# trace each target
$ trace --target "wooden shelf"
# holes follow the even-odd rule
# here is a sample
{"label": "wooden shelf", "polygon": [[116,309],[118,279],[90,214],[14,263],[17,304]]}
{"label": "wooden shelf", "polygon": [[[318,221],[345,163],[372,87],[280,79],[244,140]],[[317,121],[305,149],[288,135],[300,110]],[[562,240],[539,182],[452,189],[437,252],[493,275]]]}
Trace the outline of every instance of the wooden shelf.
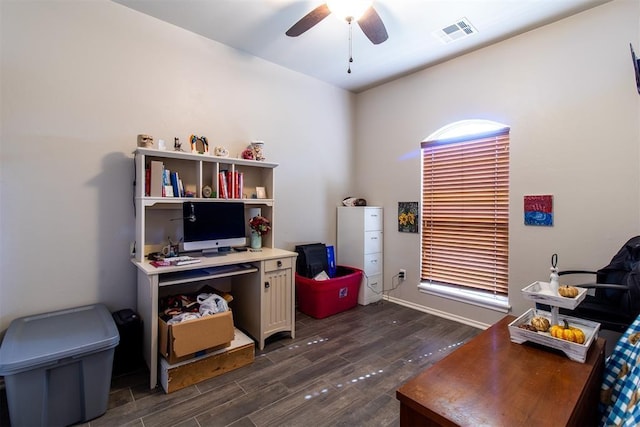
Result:
{"label": "wooden shelf", "polygon": [[134,153],[146,156],[177,159],[193,161],[198,161],[216,163],[234,165],[240,165],[253,167],[274,168],[278,166],[278,163],[269,162],[226,157],[221,157],[203,154],[198,154],[187,152],[141,148],[137,148]]}
{"label": "wooden shelf", "polygon": [[176,205],[182,205],[182,203],[191,201],[204,202],[241,202],[247,205],[254,205],[258,206],[262,205],[267,206],[273,206],[275,200],[271,199],[228,199],[212,198],[190,197],[142,197],[141,200],[145,207],[152,207],[160,205],[167,205],[172,208]]}
{"label": "wooden shelf", "polygon": [[[139,148],[134,151],[136,174],[134,196],[136,211],[136,261],[143,261],[146,254],[160,251],[162,247],[168,243],[167,238],[177,241],[181,239],[182,228],[180,222],[182,205],[186,202],[240,202],[244,204],[247,221],[256,209],[260,209],[260,213],[271,221],[271,231],[263,240],[263,247],[273,247],[275,224],[274,212],[275,200],[274,170],[279,164],[271,162],[222,157],[184,152]],[[153,161],[162,162],[164,168],[177,173],[185,189],[191,192],[196,197],[149,197],[146,192],[147,169]],[[202,197],[204,187],[210,187],[216,195],[220,195],[219,180],[220,172],[242,173],[244,184],[241,190],[241,197],[235,198]],[[263,187],[268,198],[260,199],[251,197],[257,193],[256,187]],[[247,240],[249,237],[249,228],[247,227]]]}

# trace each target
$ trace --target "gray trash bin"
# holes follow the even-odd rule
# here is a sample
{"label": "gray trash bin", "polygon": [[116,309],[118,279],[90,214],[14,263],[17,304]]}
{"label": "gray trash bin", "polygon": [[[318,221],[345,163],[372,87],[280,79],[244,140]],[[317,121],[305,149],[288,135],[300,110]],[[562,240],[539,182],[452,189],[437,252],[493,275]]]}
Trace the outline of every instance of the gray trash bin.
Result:
{"label": "gray trash bin", "polygon": [[0,348],[0,373],[5,379],[9,413],[12,426],[62,426],[87,421],[105,413],[107,409],[111,378],[114,350],[119,341],[119,334],[110,312],[103,304],[96,304],[15,319],[10,325]]}

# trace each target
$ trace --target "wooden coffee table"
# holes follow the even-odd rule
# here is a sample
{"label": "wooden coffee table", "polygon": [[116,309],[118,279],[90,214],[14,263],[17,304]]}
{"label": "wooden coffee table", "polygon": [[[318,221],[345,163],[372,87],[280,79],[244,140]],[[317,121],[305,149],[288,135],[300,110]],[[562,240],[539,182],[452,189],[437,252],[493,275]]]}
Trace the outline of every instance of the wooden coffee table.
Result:
{"label": "wooden coffee table", "polygon": [[396,396],[400,403],[400,426],[582,426],[597,425],[597,407],[604,366],[605,339],[599,338],[592,343],[585,363],[574,362],[561,352],[534,344],[517,344],[510,341],[508,324],[515,320],[515,316],[507,316],[446,357],[407,382],[397,390]]}

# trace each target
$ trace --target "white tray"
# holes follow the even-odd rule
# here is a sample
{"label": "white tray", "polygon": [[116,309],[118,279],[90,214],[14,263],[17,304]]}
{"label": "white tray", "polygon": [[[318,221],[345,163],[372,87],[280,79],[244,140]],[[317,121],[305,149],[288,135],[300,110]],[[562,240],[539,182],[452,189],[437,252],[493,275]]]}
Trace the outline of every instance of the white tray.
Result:
{"label": "white tray", "polygon": [[587,289],[578,287],[578,294],[575,298],[562,297],[553,290],[548,282],[543,282],[537,281],[522,289],[523,296],[527,299],[535,301],[539,303],[565,308],[573,310],[583,301],[586,296]]}
{"label": "white tray", "polygon": [[569,325],[579,328],[585,333],[585,342],[580,344],[553,337],[547,332],[536,332],[520,328],[519,325],[529,323],[534,316],[546,317],[551,322],[551,313],[546,311],[531,309],[508,325],[511,341],[518,344],[528,341],[536,343],[562,351],[572,360],[583,363],[586,361],[588,351],[593,341],[597,338],[600,327],[600,323],[588,321],[583,319],[559,315],[560,325],[564,325],[563,319],[566,319]]}

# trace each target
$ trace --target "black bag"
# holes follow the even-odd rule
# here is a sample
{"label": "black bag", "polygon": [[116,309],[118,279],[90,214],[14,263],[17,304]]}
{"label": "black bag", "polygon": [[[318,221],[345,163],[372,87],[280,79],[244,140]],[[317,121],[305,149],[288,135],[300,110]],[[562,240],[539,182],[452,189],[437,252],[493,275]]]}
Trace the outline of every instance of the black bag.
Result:
{"label": "black bag", "polygon": [[609,289],[596,289],[596,296],[610,303],[617,304],[621,304],[623,308],[635,312],[640,311],[640,282],[638,274],[638,268],[640,261],[640,236],[636,236],[627,242],[612,259],[608,265],[602,268],[597,271],[597,283],[614,284],[621,284],[629,286],[629,292]]}
{"label": "black bag", "polygon": [[296,270],[299,275],[308,278],[312,278],[323,271],[329,273],[326,245],[322,243],[313,243],[315,244],[298,245],[294,248],[298,255],[296,265]]}

